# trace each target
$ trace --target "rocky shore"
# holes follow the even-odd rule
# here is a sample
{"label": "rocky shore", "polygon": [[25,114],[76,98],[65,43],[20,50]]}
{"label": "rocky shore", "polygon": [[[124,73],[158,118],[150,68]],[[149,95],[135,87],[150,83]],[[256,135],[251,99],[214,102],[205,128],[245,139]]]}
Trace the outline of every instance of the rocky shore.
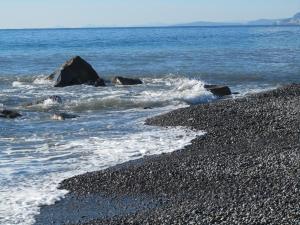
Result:
{"label": "rocky shore", "polygon": [[[208,132],[205,136],[200,136],[184,149],[171,153],[147,158],[101,171],[85,174],[68,179],[61,183],[61,188],[69,190],[71,195],[87,198],[92,195],[106,196],[116,200],[124,197],[148,199],[150,206],[153,201],[156,207],[142,207],[141,209],[100,218],[96,216],[85,217],[82,224],[116,224],[199,224],[203,225],[220,224],[228,225],[241,224],[254,224],[291,225],[300,223],[300,84],[294,84],[270,91],[249,96],[239,99],[228,99],[181,109],[147,120],[146,124],[162,126],[185,126],[189,128]],[[42,216],[46,212],[43,208],[36,224],[42,224]]]}

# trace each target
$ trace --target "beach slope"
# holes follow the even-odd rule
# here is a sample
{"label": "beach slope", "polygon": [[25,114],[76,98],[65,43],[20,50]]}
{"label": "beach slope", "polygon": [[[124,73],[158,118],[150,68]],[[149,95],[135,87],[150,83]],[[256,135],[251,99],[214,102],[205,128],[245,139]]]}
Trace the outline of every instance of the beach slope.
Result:
{"label": "beach slope", "polygon": [[147,198],[151,202],[159,202],[156,207],[142,208],[131,213],[121,214],[105,218],[90,218],[85,224],[211,224],[300,224],[300,85],[294,84],[270,91],[249,96],[239,99],[231,99],[179,109],[164,115],[149,119],[145,122],[150,125],[167,126],[185,126],[189,128],[208,132],[204,136],[200,136],[184,149],[168,154],[146,158],[135,163],[133,162],[101,171],[85,174],[62,181],[61,188],[69,190],[73,194],[78,196],[101,195],[119,197],[129,196],[139,198]]}

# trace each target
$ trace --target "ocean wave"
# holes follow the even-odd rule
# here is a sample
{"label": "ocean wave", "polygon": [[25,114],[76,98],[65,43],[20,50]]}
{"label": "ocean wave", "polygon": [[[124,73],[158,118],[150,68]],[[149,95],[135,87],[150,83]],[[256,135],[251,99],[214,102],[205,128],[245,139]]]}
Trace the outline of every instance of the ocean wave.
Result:
{"label": "ocean wave", "polygon": [[[34,224],[34,215],[38,214],[40,205],[53,203],[64,196],[68,192],[57,189],[59,182],[66,178],[82,173],[101,169],[148,155],[170,152],[182,148],[198,135],[203,135],[203,132],[196,132],[179,128],[166,129],[157,127],[144,126],[143,123],[147,116],[168,111],[175,108],[213,99],[214,97],[204,89],[204,83],[199,80],[170,75],[153,78],[142,77],[144,84],[135,86],[114,86],[110,84],[106,87],[96,87],[83,85],[61,88],[54,88],[52,83],[46,80],[41,75],[29,78],[10,80],[1,93],[3,103],[10,106],[18,104],[16,108],[24,115],[20,121],[8,121],[0,141],[0,168],[0,200],[0,224],[22,224],[27,225]],[[49,118],[54,111],[59,111],[80,113],[79,119],[66,122],[54,122]],[[62,103],[46,97],[56,95],[62,97]],[[146,106],[154,109],[144,110]]]}
{"label": "ocean wave", "polygon": [[101,88],[101,94],[97,89],[97,93],[79,96],[75,99],[73,99],[66,103],[65,108],[76,111],[109,109],[123,109],[153,107],[164,107],[170,105],[178,106],[181,105],[196,104],[202,102],[206,102],[215,98],[211,93],[205,90],[203,82],[198,80],[179,77],[168,77],[164,78],[151,79],[147,78],[143,79],[144,85],[133,87],[120,87],[120,86],[105,88]]}
{"label": "ocean wave", "polygon": [[[0,204],[0,215],[4,215],[0,220],[2,224],[18,224],[29,225],[34,224],[34,215],[38,214],[40,205],[50,205],[64,196],[68,191],[57,189],[59,182],[66,178],[86,172],[101,169],[131,160],[140,158],[147,155],[159,154],[165,152],[170,152],[182,148],[198,135],[203,135],[203,132],[196,132],[184,129],[179,127],[170,129],[146,126],[142,126],[137,132],[123,134],[119,133],[109,137],[92,136],[75,140],[57,140],[56,145],[46,144],[40,144],[26,150],[26,156],[12,149],[7,149],[1,154],[10,154],[14,159],[13,163],[7,161],[5,169],[0,171],[0,181],[3,185],[0,188],[0,197],[2,201]],[[140,126],[142,125],[137,124],[133,126]],[[40,139],[41,137],[34,137]]]}
{"label": "ocean wave", "polygon": [[[153,78],[146,77],[142,78],[144,84],[135,86],[114,86],[110,83],[105,87],[96,87],[84,85],[79,85],[62,88],[54,88],[52,82],[44,78],[46,77],[41,75],[34,78],[31,82],[23,81],[13,81],[11,88],[6,88],[7,95],[16,96],[28,103],[30,109],[40,111],[54,107],[64,110],[77,112],[116,109],[131,109],[165,107],[171,105],[175,107],[207,102],[216,98],[204,88],[204,83],[200,80],[171,75]],[[46,98],[53,95],[58,95],[64,99],[63,104],[58,105],[50,100],[39,102],[39,104],[30,104],[37,102],[38,99]]]}
{"label": "ocean wave", "polygon": [[33,84],[40,85],[53,85],[53,81],[52,81],[48,79],[43,75],[41,75],[34,79]]}
{"label": "ocean wave", "polygon": [[27,83],[19,81],[13,81],[12,83],[12,87],[19,88],[26,88],[24,89],[34,88],[34,86],[33,86],[29,83]]}

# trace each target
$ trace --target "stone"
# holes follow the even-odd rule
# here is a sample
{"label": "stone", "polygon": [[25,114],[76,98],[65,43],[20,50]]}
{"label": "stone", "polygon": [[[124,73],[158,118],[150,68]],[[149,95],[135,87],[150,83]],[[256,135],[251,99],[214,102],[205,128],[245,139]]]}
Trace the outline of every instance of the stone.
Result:
{"label": "stone", "polygon": [[87,84],[91,84],[91,83],[96,86],[95,84],[97,84],[97,86],[105,86],[104,82],[98,75],[91,65],[79,56],[76,56],[68,61],[60,68],[55,72],[50,75],[47,79],[56,81],[55,82],[55,87],[63,87],[75,85]]}
{"label": "stone", "polygon": [[228,86],[220,85],[204,85],[204,88],[209,91],[213,94],[220,97],[225,96],[233,94],[232,93],[229,87]]}
{"label": "stone", "polygon": [[98,79],[95,81],[89,81],[89,82],[85,84],[90,85],[97,87],[101,86],[105,86],[105,81],[104,80],[99,78],[100,79]]}
{"label": "stone", "polygon": [[143,83],[140,79],[134,78],[128,78],[117,76],[118,77],[114,77],[112,80],[112,83],[118,85],[134,85],[143,84]]}
{"label": "stone", "polygon": [[57,104],[62,104],[62,102],[63,102],[61,97],[57,95],[54,95],[50,96],[44,97],[35,101],[28,103],[27,103],[22,106],[28,107],[40,104],[44,104],[46,101],[50,101]]}
{"label": "stone", "polygon": [[17,112],[12,110],[8,110],[4,109],[5,110],[0,111],[0,117],[5,118],[13,119],[19,117],[23,116],[21,114]]}
{"label": "stone", "polygon": [[50,117],[52,118],[50,119],[55,120],[59,120],[61,121],[67,119],[71,119],[79,117],[80,116],[64,113],[56,113]]}

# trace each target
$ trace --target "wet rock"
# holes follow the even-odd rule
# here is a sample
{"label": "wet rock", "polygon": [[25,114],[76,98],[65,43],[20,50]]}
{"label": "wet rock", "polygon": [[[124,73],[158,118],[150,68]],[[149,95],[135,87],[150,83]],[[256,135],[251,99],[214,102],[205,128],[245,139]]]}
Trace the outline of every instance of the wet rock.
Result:
{"label": "wet rock", "polygon": [[75,85],[86,84],[91,84],[91,83],[96,86],[105,86],[104,82],[98,75],[91,65],[84,60],[80,57],[76,56],[62,65],[62,67],[48,77],[49,80],[54,80],[55,82],[55,87],[63,87]]}
{"label": "wet rock", "polygon": [[112,80],[112,83],[118,85],[134,85],[143,84],[143,83],[140,79],[132,78],[128,78],[117,76],[118,77],[114,77]]}
{"label": "wet rock", "polygon": [[24,106],[31,106],[35,105],[42,104],[46,101],[50,101],[54,103],[61,104],[63,103],[61,102],[63,102],[61,97],[57,95],[54,95],[46,97],[36,100],[36,101],[24,104]]}
{"label": "wet rock", "polygon": [[97,87],[104,86],[105,86],[105,81],[104,80],[99,78],[100,79],[98,79],[95,81],[90,81],[85,84],[89,85]]}
{"label": "wet rock", "polygon": [[231,95],[232,94],[230,88],[228,86],[220,85],[204,85],[204,88],[209,91],[213,94],[220,97],[228,95]]}
{"label": "wet rock", "polygon": [[17,112],[12,110],[8,110],[4,109],[5,110],[1,110],[0,113],[0,117],[3,118],[7,118],[12,119],[23,116],[21,114]]}
{"label": "wet rock", "polygon": [[50,117],[52,118],[50,119],[55,120],[59,120],[61,121],[67,119],[73,119],[78,117],[80,116],[64,113],[56,113]]}
{"label": "wet rock", "polygon": [[52,101],[54,103],[62,104],[62,102],[63,102],[61,97],[56,95],[51,95],[53,96],[49,96],[41,99],[35,102],[37,103],[34,104],[40,104],[45,102],[46,101]]}

